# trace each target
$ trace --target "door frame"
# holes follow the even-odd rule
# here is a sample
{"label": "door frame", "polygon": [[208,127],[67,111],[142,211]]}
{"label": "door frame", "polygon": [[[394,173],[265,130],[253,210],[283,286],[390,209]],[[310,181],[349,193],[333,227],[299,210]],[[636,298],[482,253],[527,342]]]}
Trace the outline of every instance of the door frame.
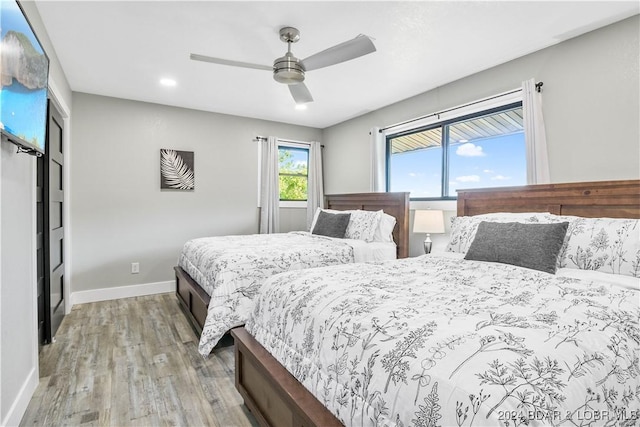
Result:
{"label": "door frame", "polygon": [[65,255],[64,272],[64,292],[63,296],[64,300],[64,311],[65,315],[70,313],[73,304],[71,300],[72,295],[71,288],[71,266],[72,262],[71,253],[71,230],[70,195],[72,186],[70,177],[71,161],[71,110],[61,96],[61,92],[56,84],[50,78],[48,82],[49,98],[61,114],[64,126],[63,137],[63,151],[65,154],[65,167],[63,173],[63,180],[65,187],[63,198],[63,225],[64,229],[63,240],[63,251]]}

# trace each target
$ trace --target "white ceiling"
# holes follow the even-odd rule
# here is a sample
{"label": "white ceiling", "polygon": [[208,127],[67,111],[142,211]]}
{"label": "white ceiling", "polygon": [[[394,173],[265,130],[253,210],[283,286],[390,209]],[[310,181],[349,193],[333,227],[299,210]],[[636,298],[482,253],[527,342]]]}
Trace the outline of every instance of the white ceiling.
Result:
{"label": "white ceiling", "polygon": [[[60,1],[40,0],[36,4],[72,90],[95,94],[323,128],[363,114],[636,14],[640,7],[638,1],[489,1],[329,2],[291,1],[287,2],[159,1]],[[297,111],[286,86],[274,81],[270,72],[198,62],[188,59],[191,52],[228,59],[269,65],[286,52],[286,44],[279,40],[278,31],[282,26],[294,26],[300,30],[302,39],[291,48],[296,57],[303,58],[361,34],[374,38],[377,52],[348,62],[308,72],[305,82],[315,99],[306,111]],[[178,81],[175,87],[160,86],[159,79],[169,77]]]}

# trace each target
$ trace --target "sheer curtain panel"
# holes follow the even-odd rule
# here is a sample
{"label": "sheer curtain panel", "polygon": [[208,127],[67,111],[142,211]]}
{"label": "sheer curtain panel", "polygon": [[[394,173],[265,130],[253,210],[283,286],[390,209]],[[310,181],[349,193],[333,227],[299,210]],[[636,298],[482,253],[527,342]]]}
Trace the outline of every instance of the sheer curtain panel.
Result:
{"label": "sheer curtain panel", "polygon": [[525,138],[525,142],[527,153],[527,184],[543,184],[551,182],[550,181],[547,146],[545,129],[542,110],[542,98],[540,93],[536,89],[535,79],[530,79],[522,82],[522,93],[523,115]]}
{"label": "sheer curtain panel", "polygon": [[309,142],[309,161],[308,170],[307,203],[307,229],[311,231],[310,229],[316,209],[319,207],[323,207],[324,203],[323,178],[322,153],[322,147],[319,141]]}
{"label": "sheer curtain panel", "polygon": [[260,223],[259,232],[262,234],[279,233],[279,151],[278,142],[275,137],[269,137],[266,141],[262,142],[261,153],[261,168],[260,215]]}
{"label": "sheer curtain panel", "polygon": [[371,160],[371,192],[386,192],[386,186],[385,169],[386,161],[386,148],[385,150],[386,139],[385,134],[381,132],[379,127],[375,127],[370,130]]}

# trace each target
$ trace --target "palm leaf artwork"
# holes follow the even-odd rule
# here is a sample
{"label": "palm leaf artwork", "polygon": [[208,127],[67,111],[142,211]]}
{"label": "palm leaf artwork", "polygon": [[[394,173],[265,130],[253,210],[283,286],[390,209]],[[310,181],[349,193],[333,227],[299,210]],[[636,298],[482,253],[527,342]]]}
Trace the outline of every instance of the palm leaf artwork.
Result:
{"label": "palm leaf artwork", "polygon": [[[195,186],[194,182],[193,159],[193,152],[185,152],[168,149],[161,149],[161,162],[160,166],[161,176],[161,188],[185,190],[193,190]],[[183,156],[191,156],[191,168],[185,161]]]}

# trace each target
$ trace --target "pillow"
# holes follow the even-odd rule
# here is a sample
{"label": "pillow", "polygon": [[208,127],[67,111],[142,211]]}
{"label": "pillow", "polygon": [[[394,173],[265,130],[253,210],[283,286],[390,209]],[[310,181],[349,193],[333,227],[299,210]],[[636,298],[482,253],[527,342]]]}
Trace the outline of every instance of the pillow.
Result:
{"label": "pillow", "polygon": [[[314,215],[309,231],[310,233],[314,228],[316,223],[320,212],[324,210],[325,211],[331,211],[329,210],[323,209],[319,207],[317,207],[315,212]],[[333,211],[336,212],[338,211]]]}
{"label": "pillow", "polygon": [[382,215],[382,211],[352,210],[354,211],[350,211],[351,217],[345,235],[346,238],[362,240],[369,242],[373,241],[376,230],[380,223]]}
{"label": "pillow", "polygon": [[569,223],[567,222],[548,224],[526,224],[515,222],[499,223],[482,221],[478,226],[474,239],[465,256],[465,260],[487,261],[514,265],[554,274],[556,270],[557,259],[563,244]]}
{"label": "pillow", "polygon": [[396,222],[396,218],[381,211],[381,215],[380,222],[374,234],[373,241],[378,242],[388,242],[393,243],[393,230],[395,227]]}
{"label": "pillow", "polygon": [[605,273],[640,277],[640,219],[563,217],[570,220],[566,239],[558,260],[558,268],[568,268],[597,271]]}
{"label": "pillow", "polygon": [[351,214],[347,213],[341,214],[334,214],[322,211],[320,211],[316,223],[312,231],[312,234],[320,235],[337,238],[344,238],[347,227],[348,226]]}
{"label": "pillow", "polygon": [[561,217],[548,213],[539,213],[535,212],[521,213],[509,213],[504,212],[500,213],[494,213],[471,216],[454,217],[451,221],[450,238],[445,251],[450,252],[455,252],[466,253],[471,243],[474,239],[478,224],[483,221],[499,222],[501,223],[508,222],[531,223],[554,223],[563,222]]}
{"label": "pillow", "polygon": [[374,236],[379,225],[383,214],[383,210],[377,211],[351,210],[346,210],[342,211],[338,210],[326,209],[317,208],[311,226],[311,230],[313,230],[317,221],[318,216],[320,212],[335,213],[350,213],[351,217],[344,238],[363,240],[367,242],[374,241]]}

